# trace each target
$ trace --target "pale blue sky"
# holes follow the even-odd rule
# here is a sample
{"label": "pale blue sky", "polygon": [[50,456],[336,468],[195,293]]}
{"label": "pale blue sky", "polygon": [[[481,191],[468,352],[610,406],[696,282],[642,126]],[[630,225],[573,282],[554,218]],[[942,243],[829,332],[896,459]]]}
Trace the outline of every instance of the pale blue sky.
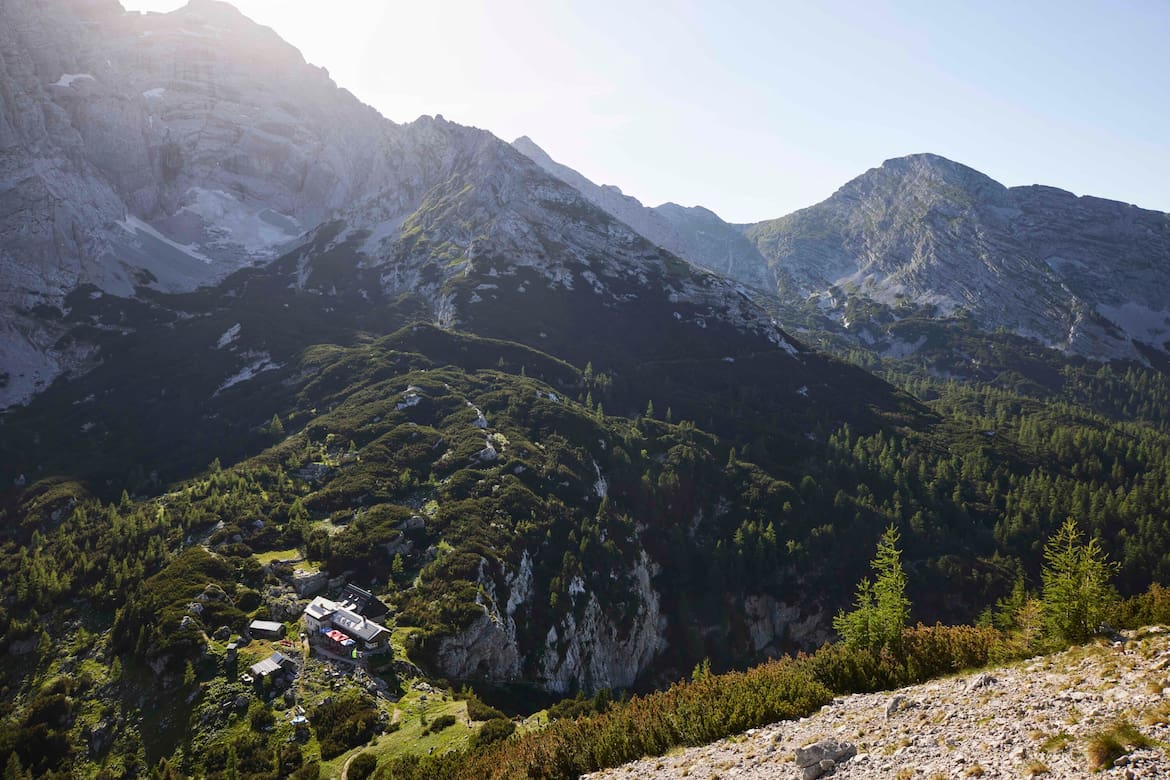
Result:
{"label": "pale blue sky", "polygon": [[[451,120],[486,128],[507,141],[526,133],[554,157],[600,183],[615,184],[651,206],[667,200],[707,206],[732,222],[773,218],[823,199],[847,180],[891,157],[928,150],[972,166],[1009,185],[1041,183],[1170,211],[1170,2],[1163,0],[996,2],[779,2],[591,0],[571,3],[552,0],[333,0],[234,0],[244,14],[271,27],[358,96],[398,122],[437,112]],[[184,4],[174,0],[122,0],[127,9],[169,10]]]}

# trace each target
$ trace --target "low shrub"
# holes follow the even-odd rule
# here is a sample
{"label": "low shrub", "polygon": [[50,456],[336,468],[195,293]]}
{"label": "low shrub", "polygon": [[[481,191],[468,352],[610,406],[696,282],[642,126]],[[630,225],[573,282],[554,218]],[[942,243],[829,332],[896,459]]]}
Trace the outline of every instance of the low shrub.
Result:
{"label": "low shrub", "polygon": [[473,735],[471,742],[473,747],[479,747],[506,740],[515,730],[515,723],[505,718],[495,718],[485,722],[477,733]]}
{"label": "low shrub", "polygon": [[322,759],[328,759],[334,757],[368,741],[375,731],[379,711],[370,703],[358,695],[348,695],[321,705],[314,710],[309,719],[315,730],[320,744]]}
{"label": "low shrub", "polygon": [[437,717],[431,721],[427,727],[423,732],[424,736],[428,734],[436,734],[452,726],[456,723],[456,716],[449,714]]}
{"label": "low shrub", "polygon": [[347,772],[347,777],[356,780],[365,780],[372,775],[377,767],[377,759],[374,754],[367,752],[363,752],[354,758],[350,763]]}
{"label": "low shrub", "polygon": [[467,708],[468,718],[473,721],[488,721],[494,719],[506,719],[506,715],[501,711],[482,702],[478,697],[473,696],[467,699]]}

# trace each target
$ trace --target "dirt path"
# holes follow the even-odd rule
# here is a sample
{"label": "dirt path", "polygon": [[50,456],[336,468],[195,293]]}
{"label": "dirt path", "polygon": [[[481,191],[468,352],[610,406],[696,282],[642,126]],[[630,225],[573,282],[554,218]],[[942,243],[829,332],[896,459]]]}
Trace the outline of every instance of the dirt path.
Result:
{"label": "dirt path", "polygon": [[360,751],[356,752],[347,759],[342,768],[340,776],[340,780],[347,780],[347,775],[350,764],[359,754],[360,756]]}

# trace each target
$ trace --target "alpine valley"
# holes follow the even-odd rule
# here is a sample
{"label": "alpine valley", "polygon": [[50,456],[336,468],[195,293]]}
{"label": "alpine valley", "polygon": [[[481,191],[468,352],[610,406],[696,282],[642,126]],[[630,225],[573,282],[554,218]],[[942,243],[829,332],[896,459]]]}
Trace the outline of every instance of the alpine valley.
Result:
{"label": "alpine valley", "polygon": [[[1170,578],[1170,215],[1039,186],[1012,188],[930,153],[892,160],[854,179],[823,203],[759,225],[730,225],[706,208],[643,204],[554,161],[528,137],[511,143],[436,116],[396,125],[356,99],[274,34],[220,1],[196,0],[169,14],[128,13],[114,0],[0,1],[0,491],[0,762],[12,777],[565,777],[641,756],[569,745],[561,724],[610,717],[719,683],[732,692],[758,678],[711,675],[829,643],[885,528],[900,531],[913,621],[986,624],[967,663],[990,660],[991,633],[1019,629],[1015,611],[1040,587],[1045,543],[1069,516],[1104,546],[1121,596],[1115,623],[1168,606],[1151,587]],[[775,671],[795,704],[736,707],[735,716],[672,739],[687,745],[816,708],[824,697],[946,672],[940,661],[847,676],[820,653],[815,683],[792,663]],[[309,618],[349,611],[379,627],[360,656],[317,637]]]}

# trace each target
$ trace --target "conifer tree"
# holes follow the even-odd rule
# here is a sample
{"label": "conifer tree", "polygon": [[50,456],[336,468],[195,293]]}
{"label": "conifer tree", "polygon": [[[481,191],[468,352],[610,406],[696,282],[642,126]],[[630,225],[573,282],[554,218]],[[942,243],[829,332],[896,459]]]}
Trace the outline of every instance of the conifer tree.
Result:
{"label": "conifer tree", "polygon": [[901,536],[892,523],[879,539],[876,556],[871,564],[874,575],[873,582],[864,577],[858,585],[854,611],[847,613],[841,610],[833,621],[834,627],[848,646],[877,650],[883,647],[898,647],[909,616],[910,603],[905,594],[907,581],[900,559],[901,553],[897,546]]}
{"label": "conifer tree", "polygon": [[1042,574],[1043,583],[1042,602],[1045,623],[1050,635],[1068,642],[1084,641],[1096,633],[1109,607],[1118,596],[1108,580],[1117,566],[1109,561],[1098,540],[1094,538],[1085,543],[1074,519],[1069,517],[1044,548],[1045,565]]}

